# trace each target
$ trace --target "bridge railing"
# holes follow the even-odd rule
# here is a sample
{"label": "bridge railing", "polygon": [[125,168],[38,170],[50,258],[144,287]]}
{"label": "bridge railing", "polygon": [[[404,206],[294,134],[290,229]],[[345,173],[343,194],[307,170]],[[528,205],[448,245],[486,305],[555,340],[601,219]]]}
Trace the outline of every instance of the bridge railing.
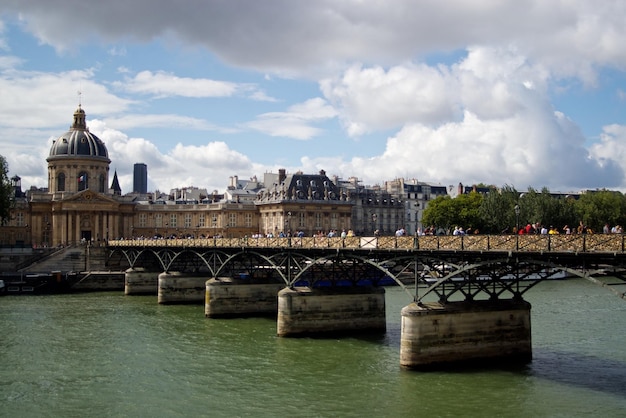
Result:
{"label": "bridge railing", "polygon": [[239,248],[326,248],[407,250],[437,251],[510,251],[533,252],[602,252],[621,253],[625,252],[625,236],[621,234],[585,234],[581,235],[487,235],[398,237],[394,236],[372,237],[320,237],[252,238],[248,237],[236,238],[172,239],[147,239],[113,240],[108,241],[108,247],[179,247],[201,248],[206,247]]}

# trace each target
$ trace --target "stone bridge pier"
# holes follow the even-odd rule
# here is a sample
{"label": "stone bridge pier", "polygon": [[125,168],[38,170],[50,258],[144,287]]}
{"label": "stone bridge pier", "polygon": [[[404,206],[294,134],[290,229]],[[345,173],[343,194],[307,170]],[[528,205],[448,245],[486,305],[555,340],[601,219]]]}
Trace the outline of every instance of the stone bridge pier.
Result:
{"label": "stone bridge pier", "polygon": [[321,288],[295,287],[282,289],[278,294],[277,336],[285,337],[330,334],[358,333],[367,331],[384,333],[386,329],[385,300],[385,288],[373,287],[343,287]]}
{"label": "stone bridge pier", "polygon": [[401,343],[400,360],[401,366],[411,369],[423,369],[451,364],[483,361],[487,363],[499,361],[526,363],[532,359],[530,304],[522,300],[485,301],[437,303],[412,303],[401,310]]}

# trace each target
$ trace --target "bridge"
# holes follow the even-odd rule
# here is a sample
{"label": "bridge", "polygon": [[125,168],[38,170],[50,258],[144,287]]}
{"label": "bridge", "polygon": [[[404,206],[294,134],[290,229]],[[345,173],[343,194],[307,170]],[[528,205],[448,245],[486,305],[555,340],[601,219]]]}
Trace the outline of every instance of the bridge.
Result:
{"label": "bridge", "polygon": [[530,306],[523,298],[523,294],[544,280],[577,276],[603,287],[626,300],[625,284],[626,236],[619,234],[583,234],[579,235],[489,235],[390,237],[321,237],[173,239],[108,241],[109,261],[127,267],[127,294],[158,282],[159,303],[187,302],[192,288],[205,303],[206,317],[232,316],[264,313],[278,315],[278,336],[288,336],[385,329],[384,290],[379,286],[390,283],[403,287],[410,303],[402,312],[401,364],[409,368],[418,368],[460,361],[501,358],[528,361],[531,357],[530,334]]}

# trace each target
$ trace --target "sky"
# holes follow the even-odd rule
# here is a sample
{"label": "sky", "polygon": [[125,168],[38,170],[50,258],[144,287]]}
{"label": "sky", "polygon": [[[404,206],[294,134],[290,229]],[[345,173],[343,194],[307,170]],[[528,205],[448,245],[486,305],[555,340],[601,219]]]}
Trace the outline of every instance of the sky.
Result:
{"label": "sky", "polygon": [[10,176],[20,175],[23,189],[47,186],[47,157],[53,140],[68,131],[79,103],[86,112],[88,129],[105,142],[111,161],[111,181],[116,171],[123,193],[132,192],[133,164],[147,163],[149,191],[193,186],[223,193],[231,176],[247,179],[283,168],[288,172],[325,173],[344,179],[356,177],[366,186],[400,178],[441,185],[489,184],[567,192],[603,188],[626,191],[626,2],[620,0],[316,0],[306,1],[280,0],[1,0],[0,5],[0,154],[8,160]]}

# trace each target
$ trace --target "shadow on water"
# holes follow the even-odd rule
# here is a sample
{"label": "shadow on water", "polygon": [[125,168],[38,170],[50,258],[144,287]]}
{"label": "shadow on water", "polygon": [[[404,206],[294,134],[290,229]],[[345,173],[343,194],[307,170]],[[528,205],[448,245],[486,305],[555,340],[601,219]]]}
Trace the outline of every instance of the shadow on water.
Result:
{"label": "shadow on water", "polygon": [[626,398],[626,363],[617,360],[603,359],[583,354],[560,351],[553,351],[541,349],[534,349],[534,360],[526,366],[525,372],[533,377],[540,378],[563,384],[580,387],[619,396]]}
{"label": "shadow on water", "polygon": [[626,363],[617,360],[603,359],[577,353],[539,349],[535,349],[533,353],[533,360],[527,364],[484,360],[452,364],[447,366],[441,366],[431,369],[423,369],[418,372],[429,372],[453,374],[468,374],[499,371],[511,372],[523,376],[546,380],[559,384],[576,387],[626,398]]}

